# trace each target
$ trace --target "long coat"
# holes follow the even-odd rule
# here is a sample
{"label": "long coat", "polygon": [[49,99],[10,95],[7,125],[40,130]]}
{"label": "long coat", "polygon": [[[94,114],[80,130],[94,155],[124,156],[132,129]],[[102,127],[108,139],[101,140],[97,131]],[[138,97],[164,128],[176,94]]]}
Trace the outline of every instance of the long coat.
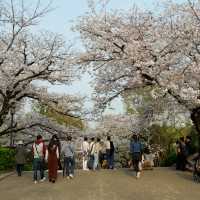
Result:
{"label": "long coat", "polygon": [[15,158],[16,160],[16,164],[25,164],[26,160],[25,158],[25,154],[26,154],[24,146],[18,146],[16,149],[16,154]]}

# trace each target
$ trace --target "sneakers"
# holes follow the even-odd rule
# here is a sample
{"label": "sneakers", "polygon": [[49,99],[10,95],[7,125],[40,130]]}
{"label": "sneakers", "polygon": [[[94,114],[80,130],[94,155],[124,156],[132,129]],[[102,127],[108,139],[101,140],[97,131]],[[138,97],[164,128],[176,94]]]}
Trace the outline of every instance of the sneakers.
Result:
{"label": "sneakers", "polygon": [[70,178],[68,175],[67,177],[68,181]]}
{"label": "sneakers", "polygon": [[74,178],[73,174],[70,174],[69,176],[72,180]]}
{"label": "sneakers", "polygon": [[44,182],[46,179],[44,176],[40,181],[40,182]]}
{"label": "sneakers", "polygon": [[141,172],[137,172],[136,177],[138,180],[140,177]]}
{"label": "sneakers", "polygon": [[[39,182],[43,182],[47,179],[44,177],[39,181]],[[34,184],[37,184],[38,183],[37,179],[36,181],[35,179]],[[49,179],[49,181],[50,181],[50,180]]]}

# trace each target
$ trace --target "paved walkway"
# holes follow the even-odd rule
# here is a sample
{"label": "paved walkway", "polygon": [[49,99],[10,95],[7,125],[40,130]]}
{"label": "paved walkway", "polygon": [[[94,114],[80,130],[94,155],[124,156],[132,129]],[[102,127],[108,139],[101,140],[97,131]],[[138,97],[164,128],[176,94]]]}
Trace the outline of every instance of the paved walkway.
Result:
{"label": "paved walkway", "polygon": [[0,181],[8,177],[9,176],[13,175],[14,174],[16,173],[12,171],[12,172],[1,173],[3,174],[0,173]]}
{"label": "paved walkway", "polygon": [[60,175],[58,181],[54,184],[50,183],[47,181],[43,183],[33,184],[32,179],[32,173],[27,173],[20,177],[13,175],[8,177],[0,182],[0,199],[5,200],[196,200],[200,199],[200,184],[194,183],[192,179],[192,175],[189,173],[177,172],[167,168],[158,168],[152,171],[144,171],[141,179],[137,180],[134,177],[134,173],[129,170],[112,170],[114,171],[103,170],[96,172],[90,172],[76,171],[76,177],[72,180],[63,179]]}

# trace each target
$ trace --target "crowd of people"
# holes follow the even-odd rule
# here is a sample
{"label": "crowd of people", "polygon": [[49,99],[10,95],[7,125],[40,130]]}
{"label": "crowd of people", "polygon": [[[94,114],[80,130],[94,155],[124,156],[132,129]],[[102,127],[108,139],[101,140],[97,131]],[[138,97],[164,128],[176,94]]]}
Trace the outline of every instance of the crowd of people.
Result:
{"label": "crowd of people", "polygon": [[189,157],[194,153],[192,147],[191,138],[190,136],[186,136],[186,138],[182,137],[180,137],[180,138],[176,143],[176,155],[177,153],[176,168],[178,170],[182,170],[182,171],[186,170],[186,167],[189,167],[190,163],[189,161]]}
{"label": "crowd of people", "polygon": [[81,146],[82,153],[83,157],[83,170],[87,170],[85,171],[91,170],[95,170],[101,168],[115,169],[114,168],[114,152],[115,148],[113,142],[110,137],[109,135],[104,143],[101,139],[97,137],[95,141],[95,139],[96,138],[92,137],[90,142],[89,142],[87,137],[84,137],[84,140]]}
{"label": "crowd of people", "polygon": [[186,138],[182,137],[176,142],[176,152],[177,156],[176,163],[176,168],[177,170],[181,170],[183,171],[188,170],[192,171],[194,170],[194,166],[196,162],[200,159],[200,149],[198,152],[197,150],[193,148],[192,142],[192,138],[190,136],[186,136]]}
{"label": "crowd of people", "polygon": [[[46,178],[44,174],[44,166],[47,162],[48,176],[49,182],[56,183],[58,170],[62,168],[63,172],[63,177],[67,177],[67,179],[74,179],[75,159],[75,145],[73,141],[71,136],[67,136],[66,140],[61,143],[57,135],[53,135],[47,147],[41,135],[38,135],[36,141],[32,144],[33,166],[33,179],[34,183],[43,182]],[[102,141],[99,137],[92,137],[89,139],[85,136],[81,144],[82,169],[85,171],[89,171],[90,170],[94,171],[101,168],[114,169],[114,161],[115,147],[113,142],[108,135],[106,141]],[[141,174],[142,168],[146,164],[150,165],[150,167],[155,166],[156,157],[151,153],[150,149],[146,148],[141,141],[139,135],[133,133],[130,143],[130,154],[131,158],[129,163],[134,169],[136,173],[136,178],[140,178]],[[176,170],[184,170],[189,166],[193,166],[192,160],[194,156],[192,148],[191,137],[187,136],[186,138],[182,137],[176,143],[176,151],[177,155]],[[22,140],[18,144],[16,151],[16,168],[18,176],[21,176],[24,163],[25,163],[25,151]],[[40,172],[40,176],[38,176],[38,171]],[[61,157],[63,161],[61,165],[61,163]]]}
{"label": "crowd of people", "polygon": [[[63,159],[63,163],[62,167],[63,171],[63,177],[67,177],[67,179],[73,179],[74,175],[75,163],[75,145],[73,141],[71,136],[67,136],[66,140],[61,143],[57,135],[53,135],[47,147],[41,135],[38,135],[35,141],[32,146],[33,164],[33,179],[34,183],[38,183],[38,181],[42,182],[46,180],[44,172],[45,167],[45,163],[47,163],[48,173],[48,178],[49,182],[55,183],[57,179],[58,169],[61,168],[61,156]],[[92,170],[96,170],[102,168],[114,169],[114,152],[115,148],[113,142],[109,135],[104,143],[101,139],[97,137],[97,138],[92,137],[89,142],[88,137],[84,137],[84,140],[81,145],[82,163],[83,170],[87,171]],[[23,167],[25,163],[25,149],[22,141],[19,141],[16,150],[16,169],[18,176],[21,176],[22,174]],[[38,172],[40,173],[38,177]]]}

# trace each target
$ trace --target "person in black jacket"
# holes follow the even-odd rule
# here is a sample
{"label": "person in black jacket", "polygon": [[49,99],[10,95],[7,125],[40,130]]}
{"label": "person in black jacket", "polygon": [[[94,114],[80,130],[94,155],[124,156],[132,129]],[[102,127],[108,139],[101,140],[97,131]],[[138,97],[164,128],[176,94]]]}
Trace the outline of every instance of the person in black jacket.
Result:
{"label": "person in black jacket", "polygon": [[180,140],[180,170],[185,171],[186,167],[186,153],[187,155],[186,150],[186,146],[185,142],[184,137],[181,137]]}
{"label": "person in black jacket", "polygon": [[113,140],[112,142],[110,136],[107,136],[107,141],[105,142],[106,148],[106,157],[108,165],[109,170],[110,169],[114,169],[114,153],[115,149],[114,147]]}

